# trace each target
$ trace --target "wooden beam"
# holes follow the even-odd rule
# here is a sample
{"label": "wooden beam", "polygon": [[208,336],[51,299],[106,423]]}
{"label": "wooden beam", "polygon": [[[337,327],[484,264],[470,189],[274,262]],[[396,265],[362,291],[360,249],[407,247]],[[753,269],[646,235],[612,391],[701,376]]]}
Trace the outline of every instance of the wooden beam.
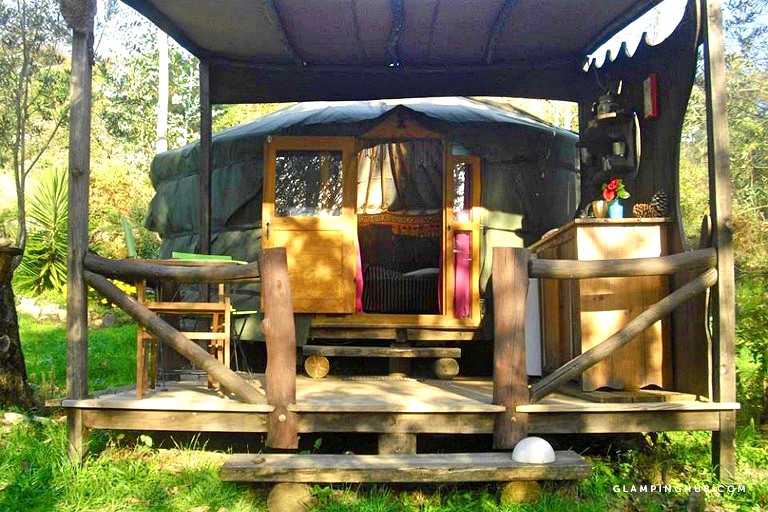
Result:
{"label": "wooden beam", "polygon": [[[713,240],[717,253],[718,284],[712,292],[713,316],[712,360],[713,364],[713,400],[718,401],[734,401],[736,397],[735,356],[735,294],[732,199],[732,185],[729,164],[729,144],[724,47],[721,0],[702,0],[705,85],[706,93],[710,212],[713,223]],[[735,469],[735,446],[734,441],[735,415],[721,415],[721,427],[719,433],[713,434],[712,458],[720,478],[727,479],[733,478]]]}
{"label": "wooden beam", "polygon": [[278,33],[284,49],[297,66],[304,67],[306,64],[304,60],[296,50],[291,41],[284,24],[274,3],[272,0],[260,0],[266,12],[266,18],[268,21]]}
{"label": "wooden beam", "polygon": [[[67,396],[74,399],[85,398],[88,392],[88,345],[87,296],[83,273],[83,260],[88,247],[90,153],[92,86],[93,30],[93,12],[90,17],[80,16],[86,27],[74,28],[72,32],[72,59],[70,81],[70,122],[69,145],[67,288]],[[80,434],[70,430],[70,443]],[[62,13],[68,19],[62,4]]]}
{"label": "wooden beam", "polygon": [[210,88],[211,81],[210,76],[210,64],[206,60],[201,60],[199,66],[200,123],[200,150],[198,184],[198,205],[199,209],[198,226],[198,243],[197,252],[204,254],[210,254],[211,242],[211,204],[212,200],[211,193],[212,169],[212,112]]}
{"label": "wooden beam", "polygon": [[490,65],[493,61],[493,56],[497,40],[504,30],[505,29],[510,16],[514,8],[519,2],[519,0],[505,0],[498,13],[491,30],[486,45],[485,52],[484,63]]}
{"label": "wooden beam", "polygon": [[268,447],[279,449],[298,449],[298,419],[296,413],[289,410],[289,406],[296,403],[296,338],[292,300],[285,248],[271,248],[263,250],[262,261],[262,287],[264,310],[263,330],[265,335],[267,354],[267,363],[265,375],[267,402],[276,408],[270,415],[269,430],[266,443]]}
{"label": "wooden beam", "polygon": [[153,312],[120,290],[103,276],[86,271],[84,275],[86,283],[92,287],[138,322],[150,332],[159,338],[171,348],[175,350],[185,357],[203,371],[207,373],[224,387],[246,403],[255,404],[263,404],[265,400],[264,396],[254,387],[221,363],[198,345],[187,338]]}
{"label": "wooden beam", "polygon": [[170,281],[188,283],[217,283],[237,281],[254,281],[258,279],[260,274],[258,261],[243,265],[221,264],[222,265],[188,266],[178,265],[169,265],[137,260],[115,260],[107,259],[93,253],[88,253],[85,257],[85,268],[90,271],[101,275],[126,281],[147,280],[154,280],[164,282]]}
{"label": "wooden beam", "polygon": [[391,347],[357,346],[308,345],[303,347],[303,354],[308,355],[319,354],[328,357],[363,357],[386,358],[394,357],[399,358],[461,358],[461,349],[448,347],[407,347],[397,346]]}
{"label": "wooden beam", "polygon": [[711,269],[651,306],[645,311],[630,321],[608,339],[576,357],[533,385],[531,392],[531,401],[535,402],[555,391],[561,386],[609,356],[628,343],[643,331],[670,313],[677,307],[713,285],[717,282],[717,273],[716,269]]}
{"label": "wooden beam", "polygon": [[347,483],[372,482],[384,483],[395,482],[475,482],[529,480],[565,480],[585,478],[591,475],[591,466],[582,457],[571,451],[558,451],[554,462],[546,464],[515,463],[508,454],[498,453],[405,454],[399,455],[282,455],[267,454],[256,456],[252,454],[233,454],[221,469],[220,475],[223,481]]}
{"label": "wooden beam", "polygon": [[649,411],[647,412],[605,412],[577,413],[571,412],[557,413],[529,414],[529,434],[592,434],[615,433],[638,433],[670,431],[718,431],[720,411]]}
{"label": "wooden beam", "polygon": [[529,397],[526,368],[525,343],[525,308],[529,283],[528,272],[529,251],[525,249],[505,247],[496,247],[493,251],[492,281],[494,306],[494,314],[493,404],[506,406],[506,411],[497,415],[495,420],[493,445],[495,449],[512,449],[527,433],[527,414],[516,412],[515,408],[528,402]]}
{"label": "wooden beam", "polygon": [[388,67],[398,67],[401,65],[399,53],[399,42],[403,32],[405,23],[404,4],[404,0],[390,0],[392,20],[389,37],[386,48],[390,61]]}
{"label": "wooden beam", "polygon": [[174,39],[176,42],[198,58],[203,59],[208,57],[209,52],[201,47],[196,43],[164,13],[155,7],[152,2],[143,0],[123,0],[123,2],[131,7],[151,21],[158,27]]}
{"label": "wooden beam", "polygon": [[706,248],[660,257],[590,261],[543,259],[532,259],[529,264],[530,277],[550,279],[581,279],[611,277],[623,277],[669,275],[684,271],[701,270],[715,267],[717,256],[714,248]]}

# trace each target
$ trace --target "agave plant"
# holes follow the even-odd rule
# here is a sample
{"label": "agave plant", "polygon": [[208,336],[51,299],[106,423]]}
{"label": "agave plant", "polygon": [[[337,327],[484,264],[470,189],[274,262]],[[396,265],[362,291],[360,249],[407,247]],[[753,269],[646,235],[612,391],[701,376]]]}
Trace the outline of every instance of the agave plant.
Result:
{"label": "agave plant", "polygon": [[62,292],[66,284],[67,228],[67,181],[65,172],[55,172],[38,186],[28,204],[28,237],[24,256],[15,276],[16,285],[37,295],[48,288]]}

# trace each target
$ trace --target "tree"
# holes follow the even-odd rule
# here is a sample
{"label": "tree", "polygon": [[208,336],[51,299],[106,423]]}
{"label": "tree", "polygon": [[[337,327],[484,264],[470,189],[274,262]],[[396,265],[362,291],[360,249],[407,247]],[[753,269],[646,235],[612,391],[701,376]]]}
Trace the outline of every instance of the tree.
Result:
{"label": "tree", "polygon": [[[0,125],[0,165],[5,171],[9,166],[15,182],[17,205],[17,229],[15,245],[23,251],[27,242],[26,183],[28,178],[65,124],[67,117],[67,72],[64,58],[58,49],[68,33],[58,14],[58,5],[52,0],[16,0],[15,4],[0,4]],[[20,343],[11,276],[22,257],[16,257],[8,275],[0,285],[0,393],[0,406],[11,404],[29,406],[34,405],[34,396],[26,381],[26,371]]]}

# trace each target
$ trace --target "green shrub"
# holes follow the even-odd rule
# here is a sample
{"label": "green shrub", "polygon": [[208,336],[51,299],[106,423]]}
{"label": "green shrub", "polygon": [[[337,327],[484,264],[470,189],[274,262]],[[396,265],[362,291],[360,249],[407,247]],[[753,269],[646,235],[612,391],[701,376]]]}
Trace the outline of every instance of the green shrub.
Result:
{"label": "green shrub", "polygon": [[55,172],[40,184],[29,201],[27,211],[28,236],[24,257],[14,276],[16,287],[38,294],[47,289],[63,290],[66,284],[67,230],[67,181],[65,172]]}

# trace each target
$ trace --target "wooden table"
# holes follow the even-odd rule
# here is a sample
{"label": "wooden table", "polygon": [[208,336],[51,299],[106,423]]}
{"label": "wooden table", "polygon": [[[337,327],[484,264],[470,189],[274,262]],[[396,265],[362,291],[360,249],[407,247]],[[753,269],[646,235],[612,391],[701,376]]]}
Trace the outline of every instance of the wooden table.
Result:
{"label": "wooden table", "polygon": [[[158,296],[152,301],[147,301],[147,284],[145,279],[135,282],[138,302],[157,314],[202,318],[210,321],[210,329],[206,331],[186,331],[181,333],[191,340],[205,342],[208,346],[210,353],[226,366],[230,367],[231,315],[231,306],[228,286],[222,282],[217,285],[216,301],[209,300],[194,302],[163,300]],[[136,393],[137,398],[142,398],[149,387],[155,388],[157,377],[157,338],[139,324],[137,332],[137,370]],[[217,265],[236,264],[236,262],[205,260],[163,259],[159,260],[143,260],[156,264],[174,266],[193,266],[197,267]],[[208,285],[200,285],[202,294],[209,293]],[[209,377],[209,388],[218,385]]]}
{"label": "wooden table", "polygon": [[[647,276],[574,280],[542,280],[540,288],[543,355],[543,368],[545,372],[551,372],[578,355],[602,342],[628,322],[669,293],[669,276]],[[673,229],[671,218],[629,218],[625,219],[576,219],[530,247],[539,258],[583,260],[625,259],[668,255],[668,230]],[[669,319],[665,318],[645,331],[616,353],[584,372],[581,381],[583,391],[592,391],[601,387],[618,389],[635,388],[653,385],[668,389],[672,386],[672,375]]]}

